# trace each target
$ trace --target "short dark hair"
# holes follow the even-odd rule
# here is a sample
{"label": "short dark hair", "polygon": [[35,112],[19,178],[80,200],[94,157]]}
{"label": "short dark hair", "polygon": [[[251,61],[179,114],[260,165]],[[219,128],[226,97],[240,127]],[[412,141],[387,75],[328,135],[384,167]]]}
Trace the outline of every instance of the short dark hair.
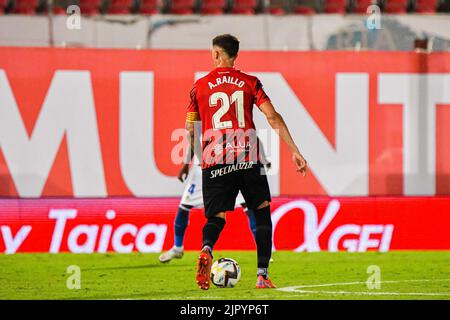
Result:
{"label": "short dark hair", "polygon": [[227,54],[230,58],[232,58],[236,57],[239,50],[239,40],[234,36],[230,34],[222,34],[224,35],[219,35],[215,37],[212,41],[213,46],[217,46],[223,49]]}

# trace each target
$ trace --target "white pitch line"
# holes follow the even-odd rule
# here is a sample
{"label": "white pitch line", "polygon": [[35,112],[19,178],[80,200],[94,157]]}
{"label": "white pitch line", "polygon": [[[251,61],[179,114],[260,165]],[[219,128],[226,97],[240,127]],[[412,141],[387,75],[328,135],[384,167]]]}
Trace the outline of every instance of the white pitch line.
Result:
{"label": "white pitch line", "polygon": [[[311,294],[311,293],[320,294],[345,294],[368,295],[395,295],[400,296],[404,295],[409,296],[450,296],[450,292],[436,293],[421,293],[417,292],[411,293],[407,292],[403,293],[399,292],[360,291],[351,292],[349,291],[334,291],[312,290],[303,290],[303,288],[316,288],[320,287],[343,286],[347,286],[361,284],[366,284],[366,282],[344,282],[342,283],[320,284],[311,285],[289,286],[291,287],[278,288],[277,290],[285,292],[289,292]],[[382,283],[389,283],[412,282],[435,282],[450,281],[450,279],[412,279],[410,280],[395,280],[379,281]]]}
{"label": "white pitch line", "polygon": [[322,294],[330,294],[334,295],[343,294],[364,295],[379,295],[384,296],[382,295],[409,296],[450,296],[450,293],[412,293],[404,292],[406,293],[392,292],[363,292],[365,291],[360,292],[356,291],[357,292],[345,291],[323,291],[303,290],[294,291],[294,292],[298,293],[313,294],[311,293]]}

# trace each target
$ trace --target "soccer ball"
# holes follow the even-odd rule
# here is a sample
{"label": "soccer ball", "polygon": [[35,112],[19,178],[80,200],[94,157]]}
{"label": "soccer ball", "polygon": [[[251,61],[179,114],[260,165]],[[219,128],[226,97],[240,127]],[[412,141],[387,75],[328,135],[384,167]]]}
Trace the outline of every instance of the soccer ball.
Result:
{"label": "soccer ball", "polygon": [[211,270],[211,280],[214,285],[220,288],[232,288],[236,285],[240,278],[241,274],[241,270],[239,264],[234,260],[230,258],[221,258],[213,263]]}

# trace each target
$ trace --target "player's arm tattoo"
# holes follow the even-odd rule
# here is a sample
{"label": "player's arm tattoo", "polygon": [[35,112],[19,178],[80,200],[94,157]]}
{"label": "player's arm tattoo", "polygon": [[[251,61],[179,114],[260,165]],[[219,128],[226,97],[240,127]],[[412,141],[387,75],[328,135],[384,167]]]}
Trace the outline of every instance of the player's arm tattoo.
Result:
{"label": "player's arm tattoo", "polygon": [[[189,142],[189,149],[186,155],[185,163],[190,163],[195,153],[199,161],[201,158],[201,148],[200,129],[201,123],[198,117],[198,113],[194,112],[189,112],[187,117],[186,122],[187,137]],[[188,115],[195,113],[196,115]]]}
{"label": "player's arm tattoo", "polygon": [[195,146],[195,141],[194,137],[195,135],[194,122],[188,121],[186,121],[187,138],[189,142],[189,149],[187,153],[187,158],[186,156],[185,161],[188,161],[189,164],[192,159],[194,154]]}

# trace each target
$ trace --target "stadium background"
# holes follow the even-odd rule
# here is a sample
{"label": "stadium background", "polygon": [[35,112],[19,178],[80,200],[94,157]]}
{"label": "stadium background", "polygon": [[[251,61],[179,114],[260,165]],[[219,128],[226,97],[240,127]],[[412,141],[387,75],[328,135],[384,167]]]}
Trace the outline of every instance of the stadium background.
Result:
{"label": "stadium background", "polygon": [[[450,165],[450,28],[449,1],[385,1],[381,3],[381,29],[368,29],[372,15],[365,13],[370,1],[335,1],[301,2],[207,1],[215,11],[204,16],[202,2],[176,1],[160,3],[151,1],[79,1],[82,13],[80,29],[73,29],[74,17],[65,15],[64,7],[73,3],[65,2],[47,5],[38,1],[0,1],[0,7],[6,12],[0,18],[0,251],[5,253],[26,252],[158,252],[172,245],[174,216],[184,186],[176,180],[179,167],[170,161],[173,147],[172,131],[184,125],[184,110],[193,80],[211,67],[208,49],[212,36],[227,31],[240,37],[243,49],[236,66],[259,76],[275,105],[279,107],[310,165],[310,174],[303,180],[296,175],[287,150],[277,142],[269,148],[275,174],[270,175],[270,185],[275,197],[272,210],[275,248],[300,251],[430,250],[449,250]],[[254,245],[244,214],[237,208],[237,213],[229,216],[228,224],[218,244],[218,249],[235,250],[253,249]],[[192,213],[185,244],[186,250],[197,250],[200,245],[201,229],[204,219],[200,209]],[[260,116],[256,123],[266,126]]]}

